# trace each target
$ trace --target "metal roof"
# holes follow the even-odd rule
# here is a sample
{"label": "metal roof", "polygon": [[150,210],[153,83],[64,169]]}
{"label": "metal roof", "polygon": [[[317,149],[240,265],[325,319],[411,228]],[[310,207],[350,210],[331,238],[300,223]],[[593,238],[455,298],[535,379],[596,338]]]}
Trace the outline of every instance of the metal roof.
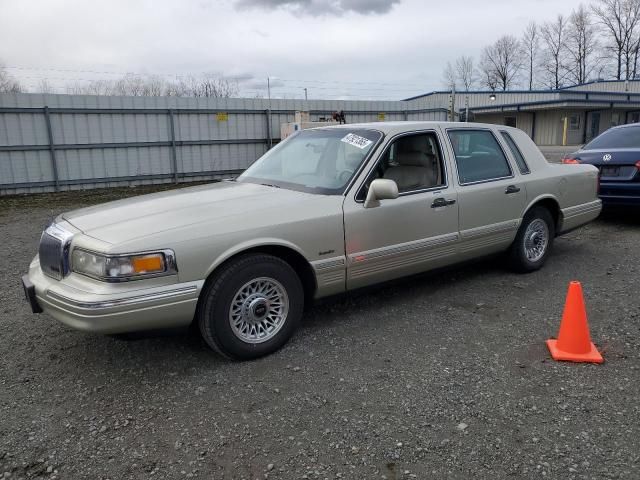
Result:
{"label": "metal roof", "polygon": [[[611,95],[640,95],[640,80],[603,80],[599,81],[593,81],[554,89],[510,90],[471,90],[467,91],[463,90],[455,91],[459,95],[473,95],[482,94],[489,95],[493,94],[497,96],[507,94],[543,94],[547,95],[555,93],[563,94],[564,93],[574,94],[578,93],[587,94],[594,94],[599,93]],[[439,94],[450,94],[452,90],[437,90],[404,99],[404,101],[408,101],[415,100]],[[631,91],[622,91],[618,88],[611,88],[609,91],[605,88],[597,89],[592,88],[599,85],[612,87],[619,86],[631,87]]]}

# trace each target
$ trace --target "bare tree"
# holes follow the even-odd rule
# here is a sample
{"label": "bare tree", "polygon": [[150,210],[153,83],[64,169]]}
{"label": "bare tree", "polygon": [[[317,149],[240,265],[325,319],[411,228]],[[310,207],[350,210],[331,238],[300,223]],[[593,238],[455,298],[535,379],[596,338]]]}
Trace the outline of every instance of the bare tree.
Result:
{"label": "bare tree", "polygon": [[592,56],[596,48],[596,33],[591,21],[591,17],[589,11],[581,4],[577,10],[572,11],[569,20],[569,25],[567,31],[567,48],[569,60],[568,69],[569,78],[575,83],[580,84],[586,82],[592,72],[593,68],[590,62]]}
{"label": "bare tree", "polygon": [[209,76],[202,77],[198,83],[198,87],[194,92],[194,96],[221,98],[228,98],[238,94],[238,87],[237,82],[228,79]]}
{"label": "bare tree", "polygon": [[159,76],[153,75],[146,79],[146,81],[143,86],[142,96],[161,96],[165,95],[167,87],[167,82]]}
{"label": "bare tree", "polygon": [[508,90],[515,81],[523,66],[522,50],[518,39],[511,35],[501,36],[494,44],[484,47],[479,69],[484,83],[491,89],[499,88],[503,90]]}
{"label": "bare tree", "polygon": [[558,89],[563,83],[567,74],[566,60],[567,50],[566,44],[567,30],[567,21],[562,15],[558,15],[555,21],[545,23],[540,27],[541,38],[544,48],[542,62],[542,66],[543,70],[546,75],[546,82],[550,88]]}
{"label": "bare tree", "polygon": [[628,21],[628,36],[624,52],[625,78],[628,79],[635,78],[637,72],[638,52],[640,45],[640,0],[628,1],[627,13]]}
{"label": "bare tree", "polygon": [[443,72],[443,78],[442,80],[444,85],[447,90],[455,90],[457,83],[457,77],[455,68],[451,62],[447,62],[446,66]]}
{"label": "bare tree", "polygon": [[539,52],[539,40],[540,38],[538,26],[533,20],[527,26],[523,34],[521,41],[522,47],[526,61],[526,65],[528,69],[528,89],[532,91],[534,84],[534,75]]}
{"label": "bare tree", "polygon": [[23,86],[14,78],[9,74],[4,66],[0,64],[0,93],[20,93],[24,91]]}
{"label": "bare tree", "polygon": [[47,78],[42,78],[38,83],[36,88],[36,92],[39,93],[46,93],[44,94],[56,93],[57,89],[51,83]]}
{"label": "bare tree", "polygon": [[126,74],[125,76],[115,82],[112,87],[112,94],[122,96],[142,96],[144,91],[145,79],[139,76],[132,74]]}
{"label": "bare tree", "polygon": [[105,80],[94,80],[84,84],[75,83],[67,86],[67,92],[73,94],[104,95],[135,96],[161,96],[200,97],[228,98],[238,94],[239,90],[237,82],[229,79],[211,76],[194,77],[190,76],[179,78],[174,81],[167,81],[158,76],[143,76],[128,74],[118,80],[113,81]]}
{"label": "bare tree", "polygon": [[597,4],[591,7],[596,18],[606,39],[605,49],[613,54],[617,65],[616,76],[617,80],[630,78],[636,69],[637,51],[637,46],[640,46],[637,29],[640,18],[640,0],[598,0]]}
{"label": "bare tree", "polygon": [[192,86],[188,82],[186,78],[180,77],[174,81],[168,82],[165,86],[164,91],[164,95],[168,96],[185,97],[191,96]]}
{"label": "bare tree", "polygon": [[459,83],[463,86],[465,91],[471,90],[475,82],[474,69],[474,62],[472,57],[463,55],[456,60],[455,68],[456,72],[456,76]]}
{"label": "bare tree", "polygon": [[76,81],[65,86],[66,94],[85,95],[91,95],[104,96],[117,95],[116,87],[117,82],[106,80],[97,79],[99,80],[92,80],[87,83],[83,83]]}
{"label": "bare tree", "polygon": [[190,76],[181,78],[174,82],[169,82],[165,89],[165,94],[171,96],[207,97],[220,98],[228,98],[237,95],[239,91],[238,85],[236,81],[224,78],[207,75],[208,76],[196,77]]}

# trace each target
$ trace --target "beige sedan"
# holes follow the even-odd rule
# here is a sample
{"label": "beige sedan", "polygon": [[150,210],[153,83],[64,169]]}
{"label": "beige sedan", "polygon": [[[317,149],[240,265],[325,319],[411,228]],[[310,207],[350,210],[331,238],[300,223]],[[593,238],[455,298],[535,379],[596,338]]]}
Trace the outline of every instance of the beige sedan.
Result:
{"label": "beige sedan", "polygon": [[526,133],[510,127],[469,123],[401,122],[347,125],[301,131],[268,152],[235,180],[137,197],[61,214],[42,234],[39,250],[22,282],[34,313],[42,311],[78,330],[111,334],[197,323],[205,341],[221,354],[238,359],[254,358],[275,351],[289,339],[301,320],[304,305],[318,298],[503,251],[513,268],[527,273],[543,266],[555,237],[595,219],[602,207],[597,195],[597,170],[594,166],[549,164]]}

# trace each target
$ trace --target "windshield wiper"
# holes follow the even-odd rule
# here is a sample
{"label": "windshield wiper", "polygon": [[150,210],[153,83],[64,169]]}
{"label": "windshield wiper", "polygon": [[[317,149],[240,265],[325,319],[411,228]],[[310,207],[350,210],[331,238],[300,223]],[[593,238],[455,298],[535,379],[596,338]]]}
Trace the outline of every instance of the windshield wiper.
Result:
{"label": "windshield wiper", "polygon": [[282,188],[279,186],[274,184],[262,183],[260,185],[276,188]]}

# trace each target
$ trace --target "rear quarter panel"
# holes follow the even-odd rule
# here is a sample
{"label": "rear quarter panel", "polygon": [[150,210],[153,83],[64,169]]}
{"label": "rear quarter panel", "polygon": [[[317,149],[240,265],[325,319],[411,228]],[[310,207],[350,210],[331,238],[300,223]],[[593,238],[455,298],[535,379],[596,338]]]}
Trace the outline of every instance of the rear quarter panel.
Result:
{"label": "rear quarter panel", "polygon": [[509,129],[522,152],[532,173],[523,176],[526,182],[527,198],[527,205],[525,212],[536,203],[546,198],[555,200],[559,206],[561,213],[557,231],[562,232],[588,222],[597,217],[601,208],[601,203],[598,197],[598,169],[592,165],[578,164],[561,164],[548,162],[533,141],[521,130]]}

